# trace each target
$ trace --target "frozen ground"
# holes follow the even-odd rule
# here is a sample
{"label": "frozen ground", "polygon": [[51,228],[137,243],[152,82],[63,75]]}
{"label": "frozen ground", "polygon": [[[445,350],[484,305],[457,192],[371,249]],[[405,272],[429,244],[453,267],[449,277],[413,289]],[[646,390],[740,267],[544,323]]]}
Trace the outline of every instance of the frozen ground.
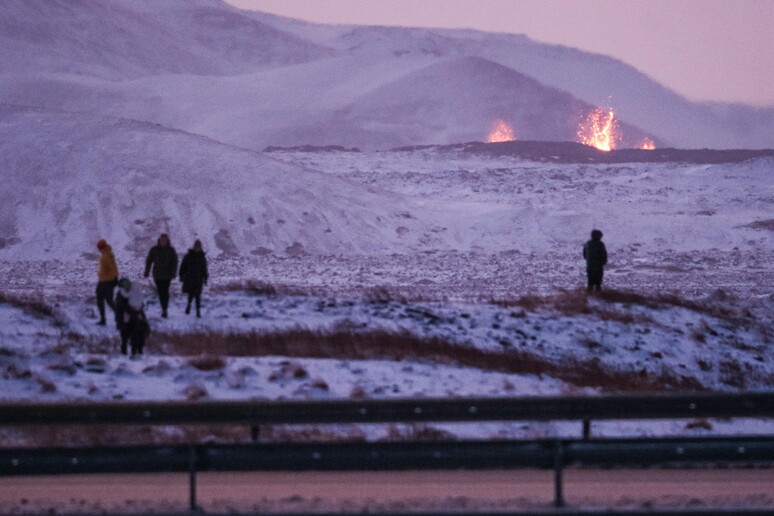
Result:
{"label": "frozen ground", "polygon": [[[174,299],[170,319],[161,319],[155,300],[148,304],[153,330],[145,356],[133,359],[118,354],[118,336],[113,328],[96,326],[93,299],[86,295],[63,295],[61,289],[50,289],[39,302],[28,302],[14,293],[0,305],[0,397],[6,401],[23,400],[307,399],[411,397],[552,395],[655,390],[768,390],[774,383],[772,347],[774,301],[769,296],[743,301],[720,292],[694,301],[671,295],[647,296],[612,291],[604,296],[587,298],[583,292],[566,292],[542,298],[534,296],[483,301],[400,300],[399,289],[373,288],[355,297],[327,296],[274,293],[264,284],[216,283],[206,295],[202,320],[183,314],[182,299]],[[773,423],[761,421],[674,421],[662,423],[606,423],[594,427],[597,433],[616,435],[695,432],[730,433],[769,433]],[[471,437],[521,437],[577,434],[576,424],[515,424],[487,425],[433,425],[433,433]],[[396,429],[383,428],[332,430],[332,434],[382,439]],[[5,438],[26,443],[29,436],[11,431]]]}
{"label": "frozen ground", "polygon": [[[170,320],[161,320],[153,300],[149,305],[153,328],[146,357],[132,360],[117,354],[118,337],[114,329],[96,327],[93,300],[95,258],[82,243],[83,253],[57,261],[10,259],[0,262],[5,300],[0,306],[1,396],[5,400],[122,399],[288,399],[411,396],[497,396],[661,390],[768,390],[774,386],[771,345],[774,318],[771,208],[774,202],[771,158],[719,165],[660,163],[579,165],[529,162],[509,156],[483,156],[435,148],[388,152],[275,151],[262,156],[206,141],[198,146],[213,155],[191,163],[202,168],[208,158],[223,167],[223,153],[240,163],[267,165],[277,178],[262,184],[268,198],[279,197],[280,170],[316,199],[321,211],[341,218],[335,234],[353,240],[351,246],[339,247],[332,241],[319,240],[315,252],[263,248],[265,252],[243,255],[209,243],[212,281],[206,292],[203,320],[182,315],[182,299],[175,299]],[[600,424],[599,432],[613,434],[704,432],[771,432],[770,423],[758,421],[676,422],[651,424],[637,422]],[[610,254],[605,283],[611,294],[587,299],[579,289],[585,281],[580,248],[591,226],[602,228]],[[577,432],[576,425],[510,425],[439,426],[435,430],[459,436],[538,436]],[[141,244],[153,235],[136,234],[116,249],[121,274],[137,280],[143,264]],[[349,225],[350,200],[320,194],[316,185],[328,182],[366,200],[354,209],[377,216],[371,229]],[[280,232],[282,238],[304,238],[303,208],[286,202],[284,219],[300,236]],[[227,214],[231,207],[220,194],[208,199],[213,210]],[[380,439],[389,428],[343,431]],[[196,149],[190,135],[172,135],[162,134]],[[237,234],[238,221],[215,220]],[[259,218],[251,238],[261,240],[263,221]],[[164,220],[175,238],[175,217]],[[370,253],[354,252],[368,241]],[[249,185],[249,174],[241,175],[239,185]],[[201,230],[212,236],[218,225]]]}

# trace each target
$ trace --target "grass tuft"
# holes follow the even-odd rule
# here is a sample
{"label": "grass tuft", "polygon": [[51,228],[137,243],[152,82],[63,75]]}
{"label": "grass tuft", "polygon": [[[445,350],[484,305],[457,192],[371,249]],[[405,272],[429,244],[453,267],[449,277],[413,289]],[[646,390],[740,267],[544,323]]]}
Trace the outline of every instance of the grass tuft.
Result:
{"label": "grass tuft", "polygon": [[188,359],[188,364],[197,369],[203,371],[211,371],[223,369],[226,365],[226,361],[222,357],[205,354]]}

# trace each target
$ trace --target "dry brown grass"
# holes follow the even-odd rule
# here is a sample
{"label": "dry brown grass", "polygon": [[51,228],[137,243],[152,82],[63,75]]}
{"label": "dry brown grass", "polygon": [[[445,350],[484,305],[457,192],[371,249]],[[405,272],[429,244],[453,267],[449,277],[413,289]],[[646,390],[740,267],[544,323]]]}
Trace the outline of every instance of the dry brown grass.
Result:
{"label": "dry brown grass", "polygon": [[0,428],[0,440],[4,447],[85,446],[102,446],[148,444],[165,444],[169,445],[198,443],[204,440],[227,443],[251,443],[251,428],[247,425],[226,425],[154,426],[114,425],[72,425],[52,426],[34,425],[16,428],[8,427]]}
{"label": "dry brown grass", "polygon": [[704,300],[686,299],[675,294],[659,293],[646,295],[631,291],[606,289],[600,292],[589,294],[582,290],[566,291],[550,296],[524,296],[516,299],[492,300],[492,304],[505,307],[519,307],[527,311],[534,312],[541,310],[554,310],[568,316],[579,315],[594,315],[603,320],[609,320],[627,323],[641,323],[654,322],[651,318],[641,314],[632,314],[611,306],[607,307],[589,304],[589,300],[593,298],[599,299],[609,304],[619,304],[624,306],[637,305],[656,310],[674,307],[683,308],[737,325],[749,322],[750,315],[743,310],[734,307],[729,296],[722,291],[718,291],[709,298]]}
{"label": "dry brown grass", "polygon": [[[590,298],[585,291],[565,291],[556,295],[543,297],[530,295],[511,300],[491,300],[490,303],[498,306],[510,308],[517,307],[533,313],[542,310],[551,310],[556,311],[566,316],[593,315],[602,320],[620,322],[625,324],[644,323],[653,323],[652,319],[642,314],[635,314],[623,311],[612,306],[604,307],[588,303]],[[595,296],[605,299],[601,294],[595,294]]]}
{"label": "dry brown grass", "polygon": [[24,296],[9,294],[0,291],[0,303],[5,303],[18,308],[22,310],[26,313],[35,317],[42,318],[55,318],[55,312],[54,307],[38,298],[31,295]]}
{"label": "dry brown grass", "polygon": [[[642,372],[616,370],[595,360],[584,362],[569,358],[561,362],[549,360],[534,352],[521,350],[488,351],[435,338],[424,338],[408,333],[391,333],[384,331],[357,332],[343,331],[324,332],[296,329],[287,331],[265,334],[245,334],[204,332],[189,334],[156,334],[154,340],[154,351],[170,355],[199,355],[207,353],[223,356],[282,356],[298,358],[331,358],[345,360],[420,360],[443,364],[454,364],[486,370],[518,374],[544,374],[580,386],[599,387],[609,392],[688,390],[703,390],[696,380],[675,375],[667,371],[654,375]],[[289,361],[271,376],[276,379],[296,377],[298,368]]]}
{"label": "dry brown grass", "polygon": [[2,374],[2,378],[5,379],[16,380],[21,379],[30,378],[32,375],[31,371],[24,365],[15,363],[12,362],[6,366]]}
{"label": "dry brown grass", "polygon": [[427,441],[431,442],[436,441],[450,441],[457,440],[453,434],[422,423],[413,423],[415,424],[398,425],[392,424],[387,429],[387,435],[384,441]]}
{"label": "dry brown grass", "polygon": [[290,443],[307,442],[366,442],[366,435],[362,429],[353,425],[316,425],[312,426],[300,425],[263,425],[258,428],[257,440],[261,442],[286,442]]}
{"label": "dry brown grass", "polygon": [[274,296],[278,295],[295,296],[305,296],[314,295],[311,291],[294,286],[279,284],[274,284],[259,280],[252,279],[240,282],[231,282],[224,284],[212,286],[212,291],[217,293],[238,292],[244,292],[251,295],[262,296]]}
{"label": "dry brown grass", "polygon": [[202,355],[188,359],[188,364],[199,370],[208,371],[221,370],[226,366],[226,362],[222,357],[208,354],[202,354]]}

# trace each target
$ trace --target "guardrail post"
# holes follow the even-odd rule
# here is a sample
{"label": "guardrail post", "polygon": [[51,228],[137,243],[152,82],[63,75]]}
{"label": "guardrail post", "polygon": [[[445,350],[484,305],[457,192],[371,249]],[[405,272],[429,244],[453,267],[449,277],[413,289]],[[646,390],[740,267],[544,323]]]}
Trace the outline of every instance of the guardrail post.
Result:
{"label": "guardrail post", "polygon": [[587,441],[590,437],[591,425],[591,421],[587,419],[583,419],[583,439]]}
{"label": "guardrail post", "polygon": [[198,511],[197,502],[197,488],[196,479],[197,454],[195,445],[191,445],[189,448],[189,509],[192,514]]}
{"label": "guardrail post", "polygon": [[557,440],[555,445],[554,466],[554,505],[559,508],[565,506],[565,502],[563,494],[563,463],[564,459],[563,454],[563,446],[561,440]]}

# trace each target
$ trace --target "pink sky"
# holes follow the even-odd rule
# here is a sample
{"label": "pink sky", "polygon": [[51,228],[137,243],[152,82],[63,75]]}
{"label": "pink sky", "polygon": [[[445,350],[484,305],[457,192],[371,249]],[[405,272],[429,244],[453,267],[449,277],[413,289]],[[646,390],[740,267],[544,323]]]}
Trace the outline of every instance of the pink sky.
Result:
{"label": "pink sky", "polygon": [[715,100],[774,106],[774,0],[226,0],[233,5],[324,23],[470,28],[491,31],[525,34],[538,41],[561,44],[611,56],[629,63],[659,82],[692,100]]}

